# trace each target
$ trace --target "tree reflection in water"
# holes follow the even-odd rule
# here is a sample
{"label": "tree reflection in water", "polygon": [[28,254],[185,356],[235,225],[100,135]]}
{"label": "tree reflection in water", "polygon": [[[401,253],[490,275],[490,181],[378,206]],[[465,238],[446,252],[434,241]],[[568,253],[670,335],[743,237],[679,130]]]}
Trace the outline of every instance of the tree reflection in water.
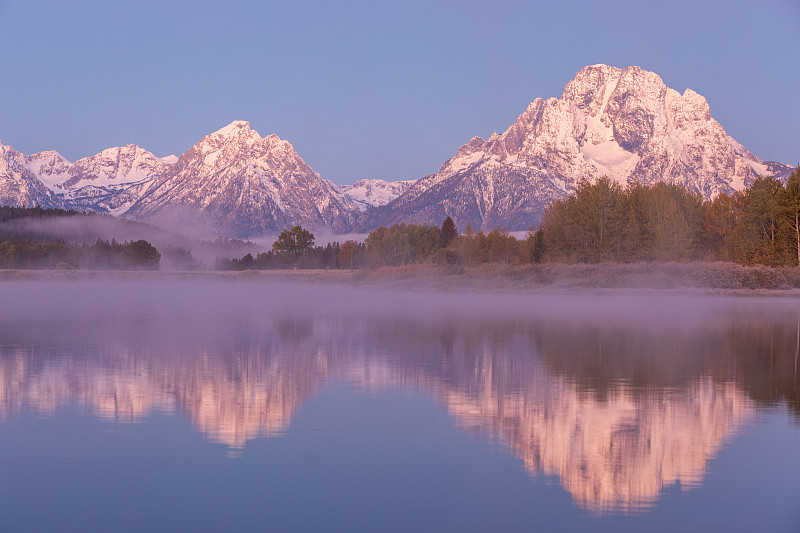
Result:
{"label": "tree reflection in water", "polygon": [[156,410],[181,412],[211,441],[227,445],[236,454],[252,439],[286,433],[296,409],[332,381],[346,381],[362,391],[393,389],[420,391],[446,407],[458,426],[500,443],[523,461],[530,475],[555,475],[577,504],[596,513],[633,512],[653,504],[666,487],[679,483],[684,490],[702,484],[709,462],[742,425],[751,421],[757,408],[785,401],[798,414],[797,360],[800,349],[800,324],[797,313],[772,313],[752,302],[732,302],[708,310],[652,316],[627,313],[566,313],[543,308],[486,315],[454,306],[445,312],[419,314],[414,308],[373,313],[363,309],[284,310],[267,305],[225,306],[199,312],[179,309],[106,312],[102,309],[53,322],[25,312],[0,325],[0,417],[5,419],[24,409],[53,414],[61,406],[76,405],[107,420],[124,423],[141,421]]}

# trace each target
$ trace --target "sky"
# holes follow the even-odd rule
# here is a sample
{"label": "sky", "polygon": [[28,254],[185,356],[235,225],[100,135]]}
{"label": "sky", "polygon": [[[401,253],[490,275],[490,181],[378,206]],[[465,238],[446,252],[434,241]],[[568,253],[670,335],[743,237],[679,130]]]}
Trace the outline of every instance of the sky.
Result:
{"label": "sky", "polygon": [[797,166],[800,155],[800,0],[726,1],[477,1],[328,2],[80,1],[0,0],[0,140],[26,154],[53,149],[73,161],[110,147],[134,143],[160,156],[183,153],[201,138],[235,120],[246,120],[262,135],[273,133],[291,142],[302,158],[324,177],[343,185],[362,178],[416,179],[434,172],[469,138],[504,131],[534,98],[560,97],[564,87],[583,66],[600,63],[621,67],[636,65],[659,74],[667,85],[680,91],[691,88],[707,98],[713,116],[735,138],[758,157]]}

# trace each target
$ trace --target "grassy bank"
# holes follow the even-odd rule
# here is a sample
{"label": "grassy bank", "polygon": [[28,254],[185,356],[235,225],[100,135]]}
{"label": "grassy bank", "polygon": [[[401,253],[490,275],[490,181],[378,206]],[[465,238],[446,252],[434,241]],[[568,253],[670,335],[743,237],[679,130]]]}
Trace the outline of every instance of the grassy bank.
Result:
{"label": "grassy bank", "polygon": [[717,262],[713,263],[639,263],[563,264],[551,263],[517,266],[484,265],[479,267],[446,269],[426,266],[386,267],[359,272],[360,283],[386,283],[399,286],[431,286],[444,289],[475,288],[514,290],[555,289],[653,289],[657,290],[692,289],[751,291],[759,290],[780,291],[800,291],[800,268],[753,266]]}
{"label": "grassy bank", "polygon": [[780,291],[800,294],[800,268],[755,266],[744,266],[732,263],[696,263],[639,263],[563,264],[551,263],[517,266],[490,264],[470,268],[460,267],[446,268],[429,265],[415,265],[351,271],[343,270],[314,270],[218,271],[163,272],[121,271],[0,270],[0,281],[90,280],[243,280],[273,282],[311,282],[340,283],[362,286],[381,286],[414,289],[429,288],[447,290],[536,290],[547,289],[564,290],[627,289],[672,290],[701,289],[715,291]]}

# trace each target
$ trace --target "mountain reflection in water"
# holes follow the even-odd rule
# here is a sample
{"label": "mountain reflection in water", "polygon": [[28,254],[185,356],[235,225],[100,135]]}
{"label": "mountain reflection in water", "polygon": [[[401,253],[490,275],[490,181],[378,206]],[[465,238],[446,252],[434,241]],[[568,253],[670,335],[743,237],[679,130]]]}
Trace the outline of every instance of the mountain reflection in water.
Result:
{"label": "mountain reflection in water", "polygon": [[[465,308],[454,295],[455,305],[437,304],[423,312],[413,296],[400,296],[397,308],[376,310],[368,295],[363,306],[283,306],[288,294],[276,299],[216,299],[211,307],[139,300],[128,306],[104,304],[100,299],[79,312],[61,313],[57,306],[43,316],[30,307],[4,319],[0,328],[0,420],[26,410],[54,416],[65,406],[77,406],[106,420],[123,423],[140,421],[157,411],[182,412],[206,438],[240,454],[250,439],[278,436],[287,431],[298,408],[332,382],[344,381],[365,392],[389,389],[419,391],[444,406],[459,427],[497,442],[520,459],[531,476],[554,475],[577,504],[595,513],[632,512],[654,504],[665,488],[678,483],[683,490],[702,484],[710,460],[762,406],[785,400],[797,411],[798,322],[795,309],[769,314],[758,302],[716,301],[705,306],[677,301],[654,316],[604,300],[598,313],[585,313],[585,301],[528,303],[516,310],[500,306],[487,314]],[[391,296],[380,295],[379,302],[391,302]]]}

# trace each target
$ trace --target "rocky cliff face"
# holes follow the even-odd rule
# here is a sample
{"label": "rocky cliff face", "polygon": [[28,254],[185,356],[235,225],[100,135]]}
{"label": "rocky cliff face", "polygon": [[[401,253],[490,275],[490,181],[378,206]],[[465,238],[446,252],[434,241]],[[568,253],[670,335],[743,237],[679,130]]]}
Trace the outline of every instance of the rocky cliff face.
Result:
{"label": "rocky cliff face", "polygon": [[336,231],[349,231],[353,218],[354,209],[346,197],[330,182],[322,178],[301,159],[288,142],[272,134],[263,138],[244,121],[237,121],[205,137],[177,160],[129,209],[125,215],[141,220],[162,221],[187,220],[205,224],[217,232],[229,235],[244,236],[279,230],[294,224],[312,228],[329,227]]}
{"label": "rocky cliff face", "polygon": [[401,221],[440,223],[449,214],[462,229],[468,223],[477,228],[490,229],[503,226],[510,230],[526,229],[538,223],[545,206],[551,201],[568,195],[580,180],[607,176],[622,184],[638,181],[647,184],[662,181],[686,185],[706,198],[744,188],[760,175],[787,176],[792,167],[763,161],[749,152],[726,133],[720,124],[712,118],[708,104],[702,96],[689,89],[682,94],[666,86],[657,74],[634,67],[623,69],[602,65],[594,65],[581,70],[566,87],[561,98],[536,99],[503,134],[494,134],[487,140],[475,136],[434,174],[421,179],[405,194],[387,205],[366,213],[358,224],[364,229]]}
{"label": "rocky cliff face", "polygon": [[385,205],[406,192],[415,182],[415,180],[404,180],[391,182],[379,179],[362,179],[355,182],[351,185],[344,185],[339,187],[342,192],[348,197],[358,210],[363,212],[370,208]]}
{"label": "rocky cliff face", "polygon": [[0,174],[0,203],[7,205],[58,207],[95,211],[217,235],[247,236],[276,231],[297,224],[312,228],[327,228],[342,232],[349,231],[356,215],[366,205],[385,203],[400,194],[400,187],[378,180],[364,180],[364,192],[357,188],[354,196],[348,195],[331,182],[322,178],[302,160],[289,143],[272,134],[263,138],[244,121],[237,121],[205,137],[182,156],[160,158],[135,145],[108,149],[96,155],[72,163],[53,150],[25,156],[9,147],[1,147],[3,170]]}
{"label": "rocky cliff face", "polygon": [[120,214],[125,213],[132,203],[145,192],[157,177],[165,173],[174,161],[174,157],[160,158],[133,144],[122,147],[109,148],[96,155],[71,163],[55,151],[41,152],[25,157],[28,168],[53,192],[58,195],[66,206],[75,209]]}
{"label": "rocky cliff face", "polygon": [[787,177],[792,167],[759,159],[730,137],[712,116],[706,99],[688,88],[682,94],[666,86],[657,74],[634,67],[623,69],[596,64],[581,70],[566,86],[561,98],[535,99],[504,133],[470,139],[436,173],[416,181],[362,180],[342,188],[321,177],[302,160],[289,143],[272,134],[262,138],[246,121],[236,121],[203,139],[180,157],[159,158],[135,145],[110,149],[72,163],[52,151],[25,156],[0,143],[0,204],[70,208],[103,212],[214,235],[247,236],[273,232],[297,224],[314,229],[371,231],[379,226],[402,222],[439,224],[450,215],[462,231],[467,224],[486,230],[502,227],[520,231],[538,224],[546,204],[569,195],[580,180],[607,176],[619,183],[666,181],[685,185],[707,198],[745,188],[759,175]]}
{"label": "rocky cliff face", "polygon": [[0,143],[0,205],[6,205],[26,207],[40,206],[46,208],[60,208],[64,207],[60,198],[46,187],[29,168],[23,155],[9,146],[5,146]]}

